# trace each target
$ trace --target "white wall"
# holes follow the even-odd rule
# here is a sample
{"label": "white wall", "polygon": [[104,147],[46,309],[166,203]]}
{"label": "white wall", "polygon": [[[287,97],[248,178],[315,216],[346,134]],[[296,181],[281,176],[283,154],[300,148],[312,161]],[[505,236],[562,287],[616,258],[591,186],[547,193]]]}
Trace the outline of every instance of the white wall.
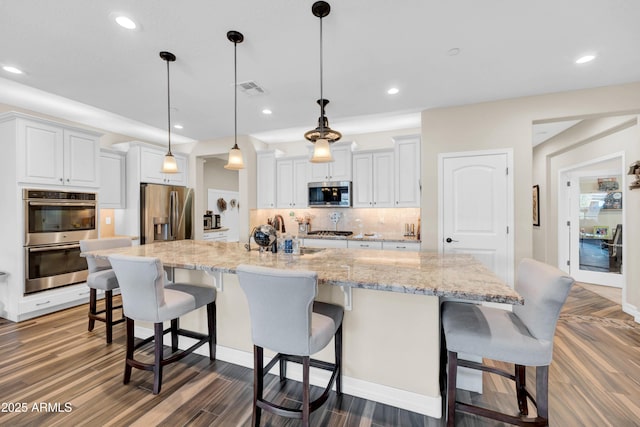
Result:
{"label": "white wall", "polygon": [[203,169],[203,191],[207,192],[207,189],[213,188],[221,190],[234,191],[239,191],[239,172],[234,170],[228,170],[223,167],[228,163],[225,160],[216,158],[208,158],[204,164]]}

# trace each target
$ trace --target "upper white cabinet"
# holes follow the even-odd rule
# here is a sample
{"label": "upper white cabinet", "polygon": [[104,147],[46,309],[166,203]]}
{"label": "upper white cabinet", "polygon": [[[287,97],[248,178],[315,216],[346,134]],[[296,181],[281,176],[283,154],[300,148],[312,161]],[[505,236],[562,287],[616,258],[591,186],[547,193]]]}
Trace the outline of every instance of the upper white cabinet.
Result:
{"label": "upper white cabinet", "polygon": [[308,203],[308,184],[309,167],[310,163],[306,157],[280,159],[276,160],[276,202],[276,208],[306,208]]}
{"label": "upper white cabinet", "polygon": [[352,156],[350,143],[345,145],[335,144],[331,144],[331,152],[335,162],[327,163],[311,163],[309,182],[332,181],[352,181]]}
{"label": "upper white cabinet", "polygon": [[420,137],[416,135],[414,136],[406,136],[394,138],[395,170],[395,207],[420,207],[421,184],[420,181]]}
{"label": "upper white cabinet", "polygon": [[266,151],[257,153],[257,181],[256,185],[257,195],[257,208],[276,208],[276,161],[275,152],[271,151]]}
{"label": "upper white cabinet", "polygon": [[98,200],[100,208],[109,208],[124,209],[126,206],[126,195],[125,184],[126,180],[125,163],[125,153],[108,150],[101,150],[100,157],[100,170],[101,174],[99,195]]}
{"label": "upper white cabinet", "polygon": [[140,154],[141,182],[182,186],[187,186],[188,182],[187,163],[187,158],[181,154],[173,153],[177,163],[178,169],[178,173],[170,174],[165,174],[161,172],[162,166],[166,152],[152,148],[142,146]]}
{"label": "upper white cabinet", "polygon": [[353,153],[353,207],[357,208],[380,207],[378,208],[394,207],[394,153],[391,149],[382,151]]}
{"label": "upper white cabinet", "polygon": [[71,128],[56,123],[38,119],[29,119],[18,115],[15,119],[15,131],[17,147],[17,178],[19,182],[37,184],[63,185],[95,188],[99,187],[100,172],[99,157],[100,153],[99,134],[88,131]]}

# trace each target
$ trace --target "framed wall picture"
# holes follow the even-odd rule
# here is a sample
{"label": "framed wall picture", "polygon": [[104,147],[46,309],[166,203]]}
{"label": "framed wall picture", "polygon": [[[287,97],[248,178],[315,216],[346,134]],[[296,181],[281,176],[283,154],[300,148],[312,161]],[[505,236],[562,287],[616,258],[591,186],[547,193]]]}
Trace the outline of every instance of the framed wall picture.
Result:
{"label": "framed wall picture", "polygon": [[533,225],[536,226],[540,226],[540,216],[539,193],[539,188],[538,184],[533,186],[532,199],[533,203],[532,205],[533,209],[532,214],[533,212]]}

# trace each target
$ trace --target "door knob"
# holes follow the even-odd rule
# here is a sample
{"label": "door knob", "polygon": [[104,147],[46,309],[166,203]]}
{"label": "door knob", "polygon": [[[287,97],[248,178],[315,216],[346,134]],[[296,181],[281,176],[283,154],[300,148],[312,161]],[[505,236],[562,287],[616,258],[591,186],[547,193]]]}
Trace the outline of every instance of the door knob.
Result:
{"label": "door knob", "polygon": [[455,242],[459,242],[456,240],[454,240],[449,237],[444,240],[448,243]]}

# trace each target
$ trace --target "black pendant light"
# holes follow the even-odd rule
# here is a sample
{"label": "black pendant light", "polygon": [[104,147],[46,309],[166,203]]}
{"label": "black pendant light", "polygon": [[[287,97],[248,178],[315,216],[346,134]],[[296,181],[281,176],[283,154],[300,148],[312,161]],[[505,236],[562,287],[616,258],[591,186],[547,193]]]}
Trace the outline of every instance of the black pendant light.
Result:
{"label": "black pendant light", "polygon": [[243,34],[237,31],[232,30],[227,33],[228,40],[234,43],[234,145],[229,152],[228,162],[224,167],[225,169],[236,170],[244,169],[244,164],[242,154],[237,144],[237,44],[243,42],[244,38]]}
{"label": "black pendant light", "polygon": [[168,124],[168,151],[164,158],[161,173],[179,173],[176,160],[171,151],[171,129],[170,96],[170,84],[169,63],[176,61],[176,56],[170,52],[162,51],[159,54],[162,59],[166,61],[167,67],[167,102]]}
{"label": "black pendant light", "polygon": [[329,101],[323,97],[323,66],[322,19],[330,14],[330,5],[324,1],[317,1],[312,6],[312,14],[320,19],[320,97],[317,101],[320,107],[321,114],[318,120],[318,127],[305,133],[305,138],[315,144],[313,156],[310,161],[314,163],[324,163],[333,161],[329,145],[339,140],[342,136],[340,132],[333,130],[329,127],[328,119],[325,115],[325,108]]}

